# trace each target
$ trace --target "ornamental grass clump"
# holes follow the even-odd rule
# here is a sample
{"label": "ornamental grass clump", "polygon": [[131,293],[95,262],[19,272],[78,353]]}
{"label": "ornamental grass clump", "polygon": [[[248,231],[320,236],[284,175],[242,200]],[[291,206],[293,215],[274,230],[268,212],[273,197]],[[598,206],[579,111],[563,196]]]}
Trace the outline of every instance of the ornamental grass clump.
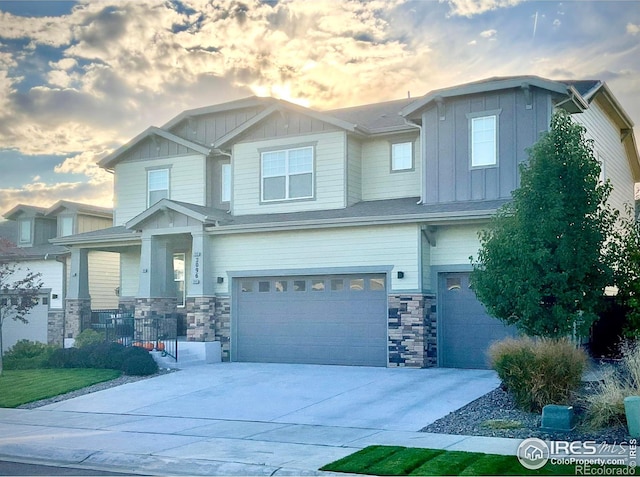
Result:
{"label": "ornamental grass clump", "polygon": [[627,343],[621,346],[622,358],[618,367],[607,370],[600,381],[596,383],[594,392],[586,396],[585,400],[587,409],[586,422],[588,427],[595,429],[626,424],[624,398],[629,396],[640,395],[640,347],[638,343],[631,344]]}
{"label": "ornamental grass clump", "polygon": [[526,411],[539,412],[546,404],[568,404],[579,386],[587,363],[587,355],[583,350],[578,348],[567,339],[554,339],[509,338],[492,344],[489,353],[492,368],[496,370],[506,390],[513,395],[518,407]]}

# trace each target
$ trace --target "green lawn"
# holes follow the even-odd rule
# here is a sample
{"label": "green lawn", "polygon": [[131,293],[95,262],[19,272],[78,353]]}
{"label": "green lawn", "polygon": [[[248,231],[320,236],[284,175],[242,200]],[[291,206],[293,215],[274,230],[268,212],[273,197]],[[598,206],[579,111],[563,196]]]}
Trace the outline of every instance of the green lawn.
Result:
{"label": "green lawn", "polygon": [[108,369],[90,369],[39,369],[17,370],[4,370],[0,378],[0,407],[12,408],[30,402],[55,396],[79,389],[90,385],[114,379],[121,375],[121,371]]}
{"label": "green lawn", "polygon": [[378,475],[398,475],[433,476],[446,475],[458,476],[467,475],[575,475],[575,466],[567,465],[553,465],[549,463],[544,467],[538,470],[529,470],[523,467],[515,456],[506,456],[480,453],[386,446],[371,446],[323,467],[319,470],[326,471]]}

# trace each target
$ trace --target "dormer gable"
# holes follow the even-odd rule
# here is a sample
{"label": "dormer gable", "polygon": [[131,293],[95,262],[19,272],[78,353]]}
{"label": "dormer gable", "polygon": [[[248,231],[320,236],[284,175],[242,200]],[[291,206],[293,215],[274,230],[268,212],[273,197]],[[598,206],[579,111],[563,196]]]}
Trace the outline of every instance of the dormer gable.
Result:
{"label": "dormer gable", "polygon": [[39,207],[22,204],[19,204],[3,215],[6,219],[18,222],[18,234],[16,244],[19,247],[31,247],[39,245],[47,244],[49,239],[56,237],[56,218],[51,218],[46,216],[46,209]]}
{"label": "dormer gable", "polygon": [[56,237],[62,237],[109,227],[113,224],[113,213],[112,209],[105,208],[91,205],[62,200],[52,205],[46,212],[46,216],[55,218],[57,222],[57,232]]}

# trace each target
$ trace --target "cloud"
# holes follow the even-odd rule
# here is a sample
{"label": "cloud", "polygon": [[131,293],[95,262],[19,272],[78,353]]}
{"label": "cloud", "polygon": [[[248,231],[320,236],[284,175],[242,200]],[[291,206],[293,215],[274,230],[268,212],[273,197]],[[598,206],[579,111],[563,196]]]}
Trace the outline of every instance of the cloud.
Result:
{"label": "cloud", "polygon": [[450,14],[456,16],[472,17],[490,11],[502,8],[512,7],[526,0],[438,0],[441,2],[447,2],[450,6]]}
{"label": "cloud", "polygon": [[490,30],[486,30],[480,33],[480,36],[487,39],[495,38],[496,34],[497,34],[497,30],[493,29],[488,29]]}
{"label": "cloud", "polygon": [[33,205],[43,207],[47,207],[59,200],[67,200],[84,203],[107,207],[113,207],[112,192],[112,188],[106,186],[98,187],[81,181],[75,182],[48,183],[38,181],[34,181],[17,188],[8,188],[0,189],[0,211],[6,211],[16,204],[20,203]]}
{"label": "cloud", "polygon": [[66,173],[81,174],[89,178],[89,183],[93,185],[99,185],[112,182],[112,175],[99,167],[96,162],[107,154],[103,152],[96,153],[92,152],[84,152],[66,159],[54,168],[54,172],[59,173]]}
{"label": "cloud", "polygon": [[640,32],[640,24],[638,24],[628,23],[626,27],[626,32],[634,36],[638,35]]}

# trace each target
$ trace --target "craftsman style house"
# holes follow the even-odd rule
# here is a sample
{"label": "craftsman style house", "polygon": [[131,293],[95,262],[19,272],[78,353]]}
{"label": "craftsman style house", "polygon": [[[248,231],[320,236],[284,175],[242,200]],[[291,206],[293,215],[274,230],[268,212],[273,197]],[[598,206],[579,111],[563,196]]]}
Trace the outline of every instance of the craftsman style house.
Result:
{"label": "craftsman style house", "polygon": [[478,255],[478,232],[518,185],[518,164],[527,159],[526,151],[549,126],[551,116],[556,109],[565,109],[587,128],[603,167],[603,176],[613,182],[612,205],[622,209],[624,202],[633,202],[634,183],[640,180],[640,164],[630,119],[605,84],[599,81],[554,81],[532,76],[491,79],[431,92],[423,97],[321,112],[273,99],[255,97],[183,112],[162,127],[151,127],[99,163],[115,175],[114,227],[57,239],[53,243],[71,248],[71,272],[66,307],[68,324],[92,303],[84,277],[88,276],[88,253],[101,250],[120,254],[120,305],[140,318],[178,312],[185,316],[188,341],[220,341],[225,360],[385,366],[486,367],[484,353],[490,341],[511,332],[486,314],[469,287],[470,255]]}
{"label": "craftsman style house", "polygon": [[[64,309],[66,284],[68,277],[70,254],[66,247],[50,244],[49,239],[68,236],[112,226],[113,220],[113,210],[67,201],[59,201],[48,208],[20,204],[3,214],[9,224],[14,223],[15,227],[3,227],[0,231],[0,261],[15,265],[20,269],[19,274],[24,274],[28,270],[41,273],[42,288],[38,303],[27,316],[28,323],[7,319],[2,326],[4,350],[8,349],[19,340],[24,339],[46,343],[62,344],[67,334]],[[115,292],[120,280],[118,255],[93,250],[88,257],[92,276],[86,276],[93,308],[112,308],[118,305],[118,298]],[[18,276],[9,278],[12,282]]]}

